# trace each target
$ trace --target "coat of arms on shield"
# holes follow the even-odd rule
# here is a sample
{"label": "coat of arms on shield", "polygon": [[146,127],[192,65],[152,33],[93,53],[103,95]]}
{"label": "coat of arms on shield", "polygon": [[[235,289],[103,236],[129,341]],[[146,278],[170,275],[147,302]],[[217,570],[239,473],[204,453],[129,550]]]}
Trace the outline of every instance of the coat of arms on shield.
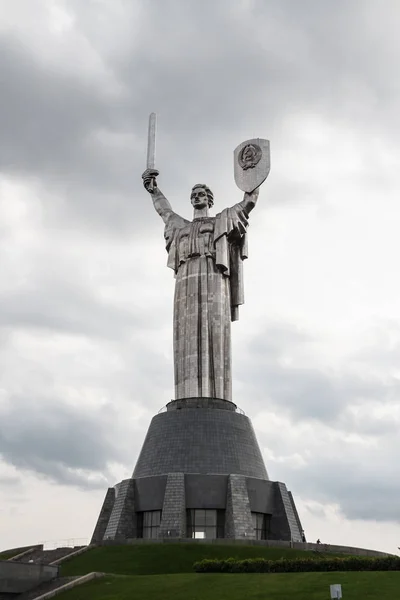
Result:
{"label": "coat of arms on shield", "polygon": [[270,145],[268,140],[259,138],[243,141],[234,151],[234,175],[236,184],[242,191],[250,193],[262,184],[268,176],[270,169]]}

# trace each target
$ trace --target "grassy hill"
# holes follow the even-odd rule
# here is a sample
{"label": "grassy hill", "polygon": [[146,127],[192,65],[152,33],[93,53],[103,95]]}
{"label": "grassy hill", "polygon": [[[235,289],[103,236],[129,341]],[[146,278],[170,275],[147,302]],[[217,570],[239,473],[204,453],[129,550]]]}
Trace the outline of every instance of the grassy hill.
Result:
{"label": "grassy hill", "polygon": [[[285,600],[329,600],[329,584],[342,583],[343,600],[398,600],[400,596],[400,572],[375,572],[260,574],[199,574],[193,572],[193,563],[204,558],[251,558],[260,557],[276,560],[282,558],[307,557],[312,558],[316,553],[284,548],[269,548],[256,546],[171,543],[167,544],[144,544],[96,547],[66,562],[61,566],[61,576],[82,575],[94,571],[108,573],[105,577],[77,587],[60,595],[60,600],[174,600]],[[318,556],[333,556],[336,554],[318,552]],[[14,550],[1,553],[4,557],[9,554],[16,554]]]}
{"label": "grassy hill", "polygon": [[125,576],[109,576],[75,588],[61,595],[59,600],[205,600],[326,600],[330,597],[329,584],[341,582],[343,591],[343,600],[398,600],[400,593],[400,572],[354,572],[348,573],[239,574],[204,575],[192,574]]}
{"label": "grassy hill", "polygon": [[[144,544],[96,547],[62,564],[62,576],[81,575],[94,571],[123,575],[145,575],[183,573],[193,573],[193,563],[206,558],[226,559],[231,557],[236,558],[265,558],[273,560],[289,557],[311,557],[316,555],[315,553],[287,548],[270,548],[258,546],[226,545],[177,543],[178,544]],[[333,552],[329,554],[318,552],[318,556],[334,556]]]}
{"label": "grassy hill", "polygon": [[7,560],[31,548],[33,546],[26,546],[24,547],[19,547],[11,549],[10,549],[0,552],[0,560]]}

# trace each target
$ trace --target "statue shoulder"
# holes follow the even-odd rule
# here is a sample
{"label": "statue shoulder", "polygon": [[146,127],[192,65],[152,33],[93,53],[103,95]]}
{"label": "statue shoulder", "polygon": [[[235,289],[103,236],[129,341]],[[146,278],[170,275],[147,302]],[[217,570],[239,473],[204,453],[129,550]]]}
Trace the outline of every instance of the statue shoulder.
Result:
{"label": "statue shoulder", "polygon": [[176,213],[172,211],[171,211],[168,216],[165,226],[165,228],[174,229],[180,229],[186,226],[191,222],[186,219],[185,219]]}
{"label": "statue shoulder", "polygon": [[224,235],[232,236],[232,234],[239,237],[239,238],[245,234],[248,226],[248,215],[242,201],[230,207],[224,209],[216,215],[215,240]]}
{"label": "statue shoulder", "polygon": [[169,251],[178,231],[187,226],[190,222],[172,211],[171,210],[165,223],[164,233],[164,237],[166,244],[167,251]]}

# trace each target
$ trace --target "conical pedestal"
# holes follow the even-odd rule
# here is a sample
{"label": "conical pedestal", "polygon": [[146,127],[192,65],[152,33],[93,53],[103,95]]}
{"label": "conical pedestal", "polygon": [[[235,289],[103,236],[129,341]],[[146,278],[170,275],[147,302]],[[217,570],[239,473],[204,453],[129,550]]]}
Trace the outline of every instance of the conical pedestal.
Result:
{"label": "conical pedestal", "polygon": [[107,492],[91,542],[100,543],[112,540],[121,541],[134,538],[263,539],[301,541],[304,535],[292,495],[282,482],[270,482],[250,419],[231,402],[209,398],[189,398],[170,402],[164,411],[155,416],[152,420],[132,477],[121,482]]}

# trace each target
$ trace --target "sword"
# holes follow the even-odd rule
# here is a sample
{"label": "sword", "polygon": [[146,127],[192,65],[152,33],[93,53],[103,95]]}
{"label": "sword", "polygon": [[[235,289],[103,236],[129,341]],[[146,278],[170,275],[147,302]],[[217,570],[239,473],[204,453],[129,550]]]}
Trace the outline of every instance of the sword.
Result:
{"label": "sword", "polygon": [[[155,163],[156,135],[156,113],[151,113],[149,117],[148,134],[147,159],[147,169],[155,169]],[[149,187],[149,191],[153,193],[155,185],[154,177]]]}

